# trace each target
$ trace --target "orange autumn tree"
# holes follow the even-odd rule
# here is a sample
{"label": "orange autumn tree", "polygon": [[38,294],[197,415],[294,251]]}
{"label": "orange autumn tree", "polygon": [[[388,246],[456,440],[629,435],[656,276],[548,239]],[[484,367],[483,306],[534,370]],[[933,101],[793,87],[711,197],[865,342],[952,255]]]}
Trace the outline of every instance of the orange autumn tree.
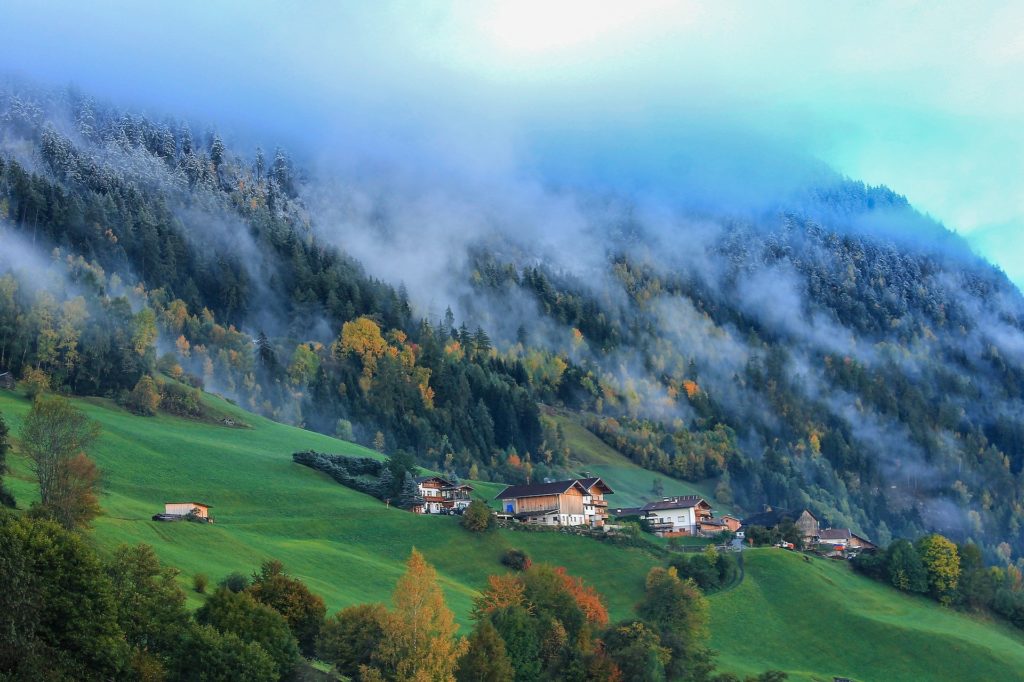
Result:
{"label": "orange autumn tree", "polygon": [[385,637],[374,657],[379,665],[372,669],[364,668],[362,675],[364,679],[390,679],[415,682],[453,682],[459,657],[465,652],[466,640],[456,637],[457,626],[453,613],[446,605],[437,577],[437,572],[414,547],[408,560],[406,573],[398,580],[393,596],[395,609],[388,614],[385,624]]}
{"label": "orange autumn tree", "polygon": [[507,608],[517,606],[527,606],[525,602],[525,588],[520,578],[515,575],[507,575],[501,576],[493,575],[488,578],[489,585],[474,602],[473,614],[475,618],[480,618],[491,613]]}

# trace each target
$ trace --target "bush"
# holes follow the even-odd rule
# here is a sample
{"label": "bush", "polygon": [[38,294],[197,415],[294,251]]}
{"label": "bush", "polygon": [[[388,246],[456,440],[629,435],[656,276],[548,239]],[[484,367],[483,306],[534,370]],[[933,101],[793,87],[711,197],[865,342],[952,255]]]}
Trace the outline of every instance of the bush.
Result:
{"label": "bush", "polygon": [[276,561],[265,561],[261,567],[260,573],[255,575],[248,591],[256,600],[274,609],[284,616],[304,655],[313,656],[315,652],[315,644],[320,632],[326,612],[326,607],[321,597],[312,593],[302,581],[286,574],[282,565]]}
{"label": "bush", "polygon": [[196,417],[201,415],[201,393],[196,389],[185,386],[176,382],[166,381],[159,386],[161,403],[164,410],[173,414],[180,416]]}
{"label": "bush", "polygon": [[532,561],[526,552],[520,549],[510,548],[504,554],[501,560],[502,564],[514,570],[521,571],[527,570],[532,565]]}
{"label": "bush", "polygon": [[198,573],[193,576],[193,587],[196,593],[204,594],[208,586],[209,580],[207,575],[203,573]]}
{"label": "bush", "polygon": [[245,575],[239,572],[233,572],[222,579],[218,585],[220,587],[225,588],[232,592],[237,593],[244,591],[249,585],[249,578]]}
{"label": "bush", "polygon": [[26,395],[30,401],[34,401],[38,397],[50,389],[50,380],[48,375],[40,369],[32,368],[27,368],[22,375],[22,382],[25,389]]}
{"label": "bush", "polygon": [[155,381],[148,375],[143,375],[129,394],[126,407],[135,414],[146,416],[152,416],[156,414],[161,399]]}
{"label": "bush", "polygon": [[484,532],[491,528],[494,522],[494,517],[488,505],[481,500],[477,499],[471,502],[462,516],[461,523],[463,527],[472,532]]}

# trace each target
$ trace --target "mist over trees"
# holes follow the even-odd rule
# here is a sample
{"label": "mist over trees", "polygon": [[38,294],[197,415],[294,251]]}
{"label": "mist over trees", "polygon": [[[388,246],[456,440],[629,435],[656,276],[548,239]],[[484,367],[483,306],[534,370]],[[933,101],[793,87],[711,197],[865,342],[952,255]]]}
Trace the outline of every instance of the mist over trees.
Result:
{"label": "mist over trees", "polygon": [[[1001,542],[1021,552],[1024,461],[1024,302],[1005,276],[973,256],[957,237],[919,215],[896,193],[820,173],[819,184],[754,207],[655,205],[644,199],[571,187],[529,193],[516,186],[492,207],[420,197],[356,186],[320,187],[281,151],[243,153],[214,131],[200,134],[189,123],[122,112],[72,90],[43,91],[11,86],[0,92],[0,232],[8,249],[0,281],[0,368],[80,394],[110,396],[144,414],[155,409],[195,416],[202,386],[270,417],[416,457],[417,462],[452,475],[518,481],[571,472],[568,445],[537,405],[550,403],[579,413],[587,427],[642,466],[689,480],[713,477],[721,497],[750,510],[762,505],[807,506],[836,526],[851,526],[878,540],[935,530],[976,543],[994,560]],[[410,288],[378,280],[346,252],[369,253],[368,244],[396,262],[431,262],[402,274]],[[452,207],[452,218],[432,228],[419,207]],[[505,204],[528,197],[534,204],[498,219]]]}

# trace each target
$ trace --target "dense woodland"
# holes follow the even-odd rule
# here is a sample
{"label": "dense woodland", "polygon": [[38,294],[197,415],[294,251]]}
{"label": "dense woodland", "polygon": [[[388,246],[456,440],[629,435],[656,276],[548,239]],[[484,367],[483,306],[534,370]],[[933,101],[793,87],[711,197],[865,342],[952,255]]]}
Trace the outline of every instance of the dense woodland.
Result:
{"label": "dense woodland", "polygon": [[358,263],[322,238],[316,216],[301,198],[308,183],[285,151],[235,150],[214,131],[201,133],[188,123],[118,111],[71,90],[46,92],[8,85],[0,93],[0,286],[0,369],[76,394],[108,396],[145,415],[159,408],[192,415],[200,386],[273,418],[362,442],[386,452],[404,451],[426,466],[462,477],[514,481],[560,475],[573,468],[558,430],[543,419],[538,405],[555,404],[574,411],[597,435],[643,466],[689,480],[711,479],[719,499],[751,511],[763,504],[810,508],[836,526],[849,525],[880,541],[937,530],[980,546],[988,560],[1012,562],[1024,547],[1024,404],[1024,361],[1016,344],[1024,330],[1024,302],[1010,283],[946,231],[913,212],[901,196],[840,179],[755,214],[696,215],[714,227],[693,250],[677,235],[645,224],[622,198],[608,199],[591,229],[603,255],[603,272],[581,274],[557,259],[540,258],[523,245],[502,249],[474,243],[461,279],[467,293],[440,320],[422,317],[404,287],[374,279]]}

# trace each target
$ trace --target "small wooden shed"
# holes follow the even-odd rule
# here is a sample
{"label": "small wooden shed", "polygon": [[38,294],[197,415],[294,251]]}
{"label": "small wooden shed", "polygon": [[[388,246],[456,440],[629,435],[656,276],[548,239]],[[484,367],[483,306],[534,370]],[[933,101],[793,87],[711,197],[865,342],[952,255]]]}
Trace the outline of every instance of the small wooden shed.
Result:
{"label": "small wooden shed", "polygon": [[170,516],[186,516],[191,513],[200,518],[208,518],[208,511],[212,506],[203,503],[195,502],[165,502],[165,510],[164,514]]}
{"label": "small wooden shed", "polygon": [[8,371],[0,373],[0,389],[14,390],[16,384],[15,379],[12,373]]}

